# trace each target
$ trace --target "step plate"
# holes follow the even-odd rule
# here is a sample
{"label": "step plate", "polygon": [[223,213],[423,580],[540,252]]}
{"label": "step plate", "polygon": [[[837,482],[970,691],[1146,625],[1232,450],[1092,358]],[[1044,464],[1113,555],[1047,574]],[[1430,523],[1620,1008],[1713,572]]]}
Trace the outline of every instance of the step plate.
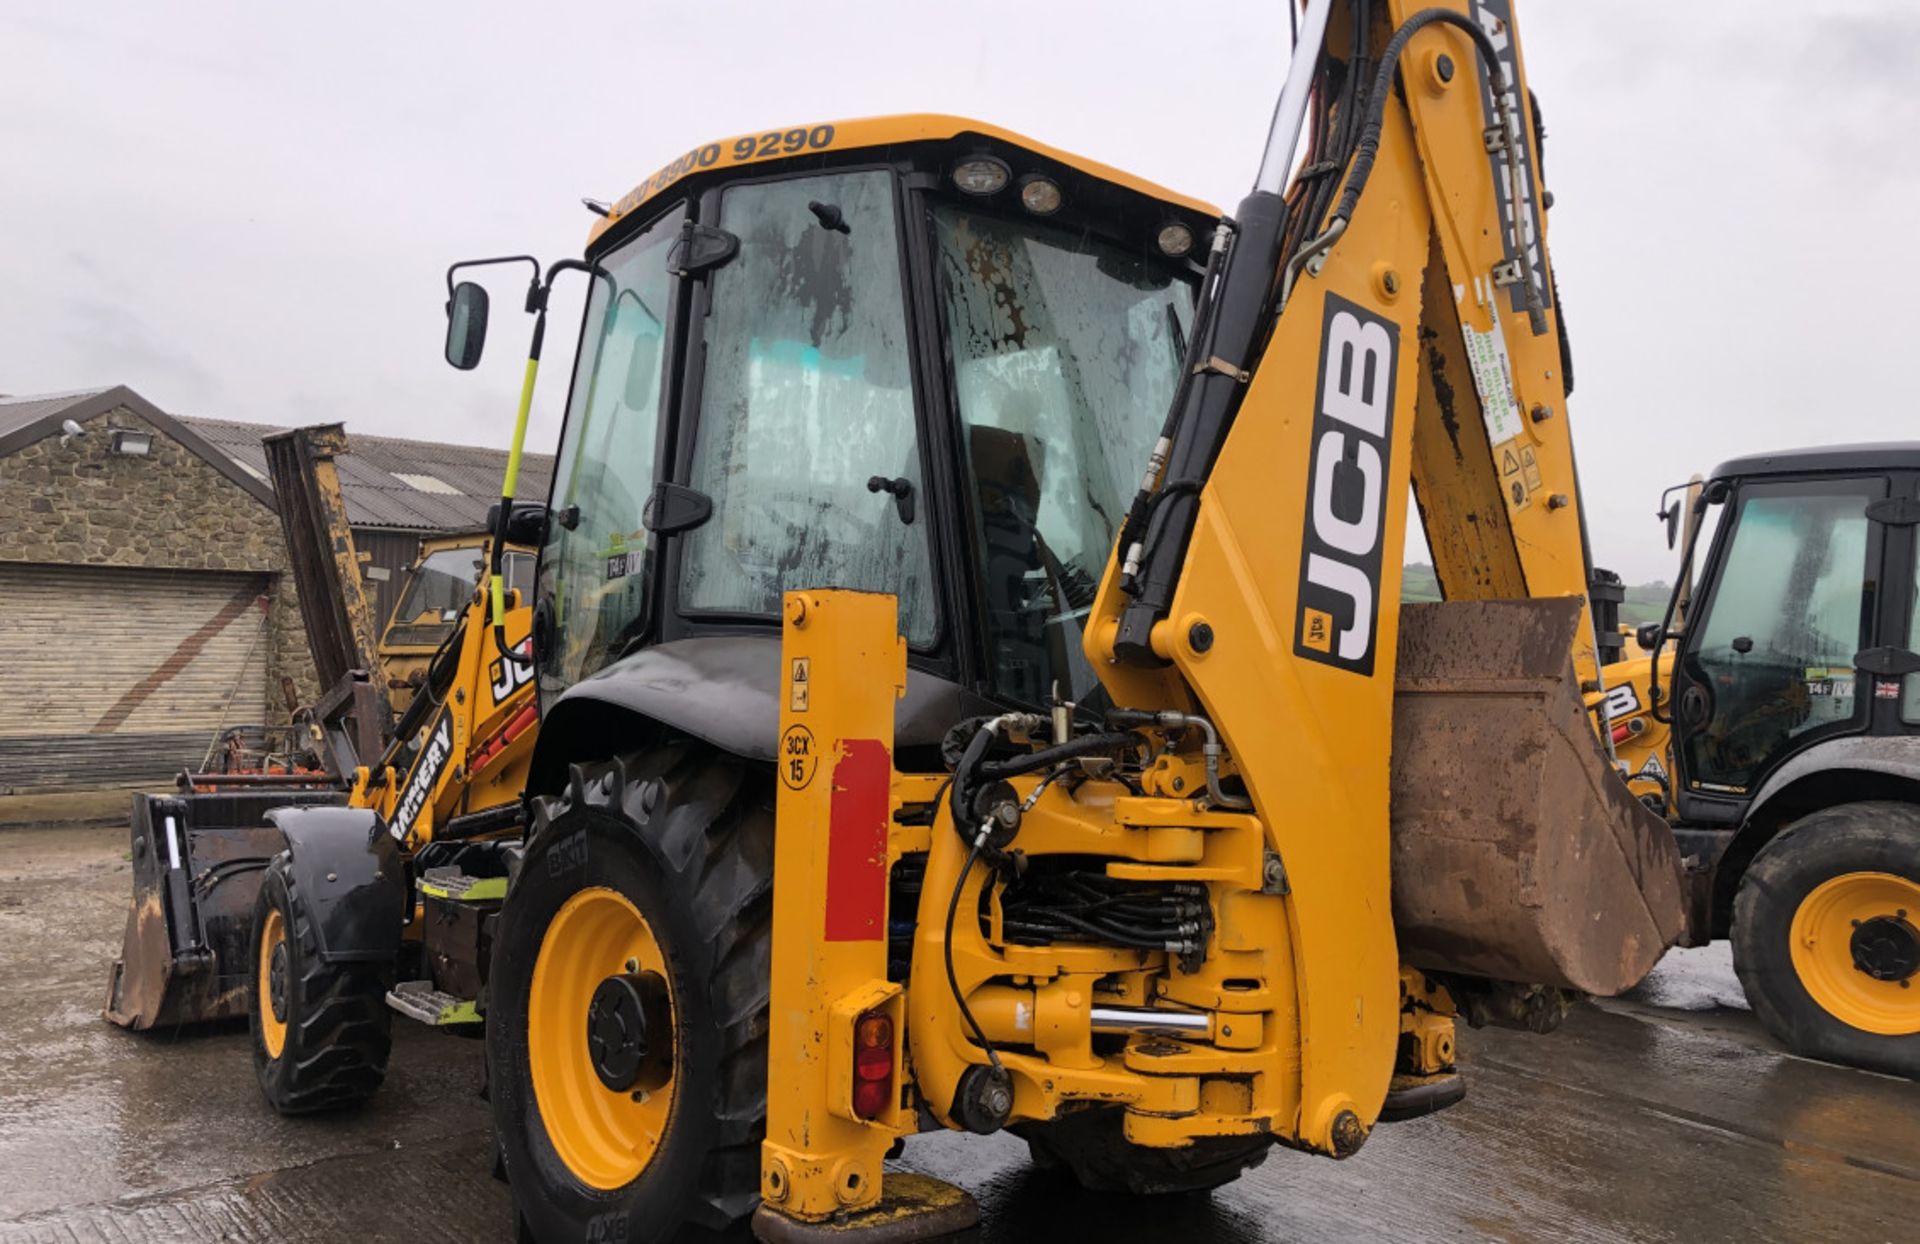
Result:
{"label": "step plate", "polygon": [[430,981],[411,981],[401,983],[387,993],[386,1002],[391,1009],[414,1020],[436,1027],[481,1022],[472,1000],[460,998],[452,994],[433,989]]}

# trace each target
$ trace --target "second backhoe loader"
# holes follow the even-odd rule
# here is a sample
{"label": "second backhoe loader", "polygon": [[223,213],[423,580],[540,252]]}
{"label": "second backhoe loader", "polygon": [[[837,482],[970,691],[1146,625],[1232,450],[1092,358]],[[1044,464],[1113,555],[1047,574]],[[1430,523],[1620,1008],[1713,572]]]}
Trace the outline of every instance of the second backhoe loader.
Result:
{"label": "second backhoe loader", "polygon": [[1644,655],[1607,670],[1606,711],[1623,771],[1643,798],[1669,817],[1686,863],[1690,944],[1726,938],[1748,1002],[1771,1033],[1795,1052],[1920,1079],[1920,574],[1914,531],[1920,519],[1920,443],[1827,446],[1741,456],[1670,492],[1662,513],[1683,548],[1673,596],[1661,620],[1639,628]]}
{"label": "second backhoe loader", "polygon": [[[488,624],[492,600],[476,590],[475,539],[455,537],[457,592],[429,583],[427,592],[459,607],[396,720],[387,697],[395,671],[375,659],[375,633],[334,460],[349,448],[342,428],[332,425],[274,434],[265,441],[311,648],[328,690],[302,714],[323,767],[299,774],[188,774],[178,795],[135,795],[131,853],[134,889],[121,956],[111,968],[105,1014],[113,1023],[139,1030],[247,1016],[257,1077],[270,1103],[287,1114],[362,1102],[384,1081],[393,1011],[434,1025],[477,1026],[493,915],[505,888],[506,855],[519,844],[523,786],[537,725],[527,644],[532,612],[517,593],[502,593],[502,629]],[[508,564],[520,532],[509,510],[485,545],[489,566]],[[418,569],[403,599],[417,600]]]}
{"label": "second backhoe loader", "polygon": [[[1620,782],[1580,696],[1599,681],[1567,407],[1567,351],[1545,241],[1540,130],[1507,0],[1422,7],[1397,0],[1310,0],[1255,189],[1229,220],[1204,205],[989,125],[929,115],[790,127],[695,146],[604,213],[586,251],[533,280],[535,363],[554,276],[584,272],[587,308],[537,572],[534,627],[543,723],[528,779],[532,826],[499,917],[486,1005],[492,1110],[524,1238],[658,1240],[747,1218],[766,1240],[915,1239],[964,1226],[977,1212],[963,1191],[882,1164],[920,1130],[1010,1131],[1090,1187],[1144,1193],[1213,1188],[1281,1146],[1344,1158],[1379,1124],[1457,1102],[1456,1018],[1551,1028],[1572,992],[1611,993],[1636,983],[1681,930],[1680,872],[1671,831]],[[1397,607],[1411,483],[1448,602]],[[466,281],[451,289],[448,359],[477,361],[487,295]]]}

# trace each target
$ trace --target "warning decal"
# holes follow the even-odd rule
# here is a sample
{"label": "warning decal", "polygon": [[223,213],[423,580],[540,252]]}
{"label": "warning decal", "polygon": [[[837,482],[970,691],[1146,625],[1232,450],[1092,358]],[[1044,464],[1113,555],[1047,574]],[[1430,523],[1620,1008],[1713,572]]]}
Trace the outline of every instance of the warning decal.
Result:
{"label": "warning decal", "polygon": [[[1525,507],[1529,502],[1534,485],[1527,483],[1526,465],[1532,454],[1531,448],[1518,445],[1517,441],[1494,446],[1494,454],[1500,468],[1502,489],[1507,493],[1511,508],[1517,510]],[[1538,476],[1537,467],[1532,474],[1537,481]]]}
{"label": "warning decal", "polygon": [[790,712],[808,712],[810,705],[810,657],[795,657],[792,661],[792,669],[790,685]]}
{"label": "warning decal", "polygon": [[1520,450],[1520,458],[1524,483],[1529,493],[1539,490],[1542,485],[1542,477],[1534,449],[1530,446],[1523,446]]}

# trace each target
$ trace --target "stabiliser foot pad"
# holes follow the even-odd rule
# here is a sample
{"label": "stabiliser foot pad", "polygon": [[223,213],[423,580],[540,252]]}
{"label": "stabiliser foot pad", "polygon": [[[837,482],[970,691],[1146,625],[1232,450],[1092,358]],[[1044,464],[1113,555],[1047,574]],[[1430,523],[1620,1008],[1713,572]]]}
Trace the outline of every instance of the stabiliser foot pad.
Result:
{"label": "stabiliser foot pad", "polygon": [[751,1218],[754,1236],[768,1244],[815,1244],[832,1240],[846,1244],[896,1244],[933,1239],[970,1229],[979,1222],[979,1206],[970,1193],[930,1176],[911,1172],[885,1173],[882,1198],[876,1204],[815,1223],[792,1218],[763,1203]]}
{"label": "stabiliser foot pad", "polygon": [[1433,1075],[1394,1075],[1379,1118],[1380,1122],[1396,1122],[1421,1117],[1457,1104],[1466,1097],[1466,1083],[1460,1075],[1451,1072]]}

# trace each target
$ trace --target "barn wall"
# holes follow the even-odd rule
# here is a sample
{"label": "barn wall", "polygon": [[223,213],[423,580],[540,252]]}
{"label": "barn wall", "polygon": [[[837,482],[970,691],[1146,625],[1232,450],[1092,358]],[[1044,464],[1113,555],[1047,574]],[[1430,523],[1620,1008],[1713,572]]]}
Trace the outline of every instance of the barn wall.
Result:
{"label": "barn wall", "polygon": [[[268,699],[276,720],[285,720],[285,706],[278,691],[283,676],[293,678],[301,700],[310,701],[319,692],[290,576],[285,574],[286,555],[278,517],[272,508],[123,405],[82,422],[87,434],[63,446],[58,435],[47,437],[0,458],[0,561],[71,565],[256,572],[269,576]],[[145,458],[114,455],[110,450],[110,431],[118,427],[152,432],[152,451]]]}

